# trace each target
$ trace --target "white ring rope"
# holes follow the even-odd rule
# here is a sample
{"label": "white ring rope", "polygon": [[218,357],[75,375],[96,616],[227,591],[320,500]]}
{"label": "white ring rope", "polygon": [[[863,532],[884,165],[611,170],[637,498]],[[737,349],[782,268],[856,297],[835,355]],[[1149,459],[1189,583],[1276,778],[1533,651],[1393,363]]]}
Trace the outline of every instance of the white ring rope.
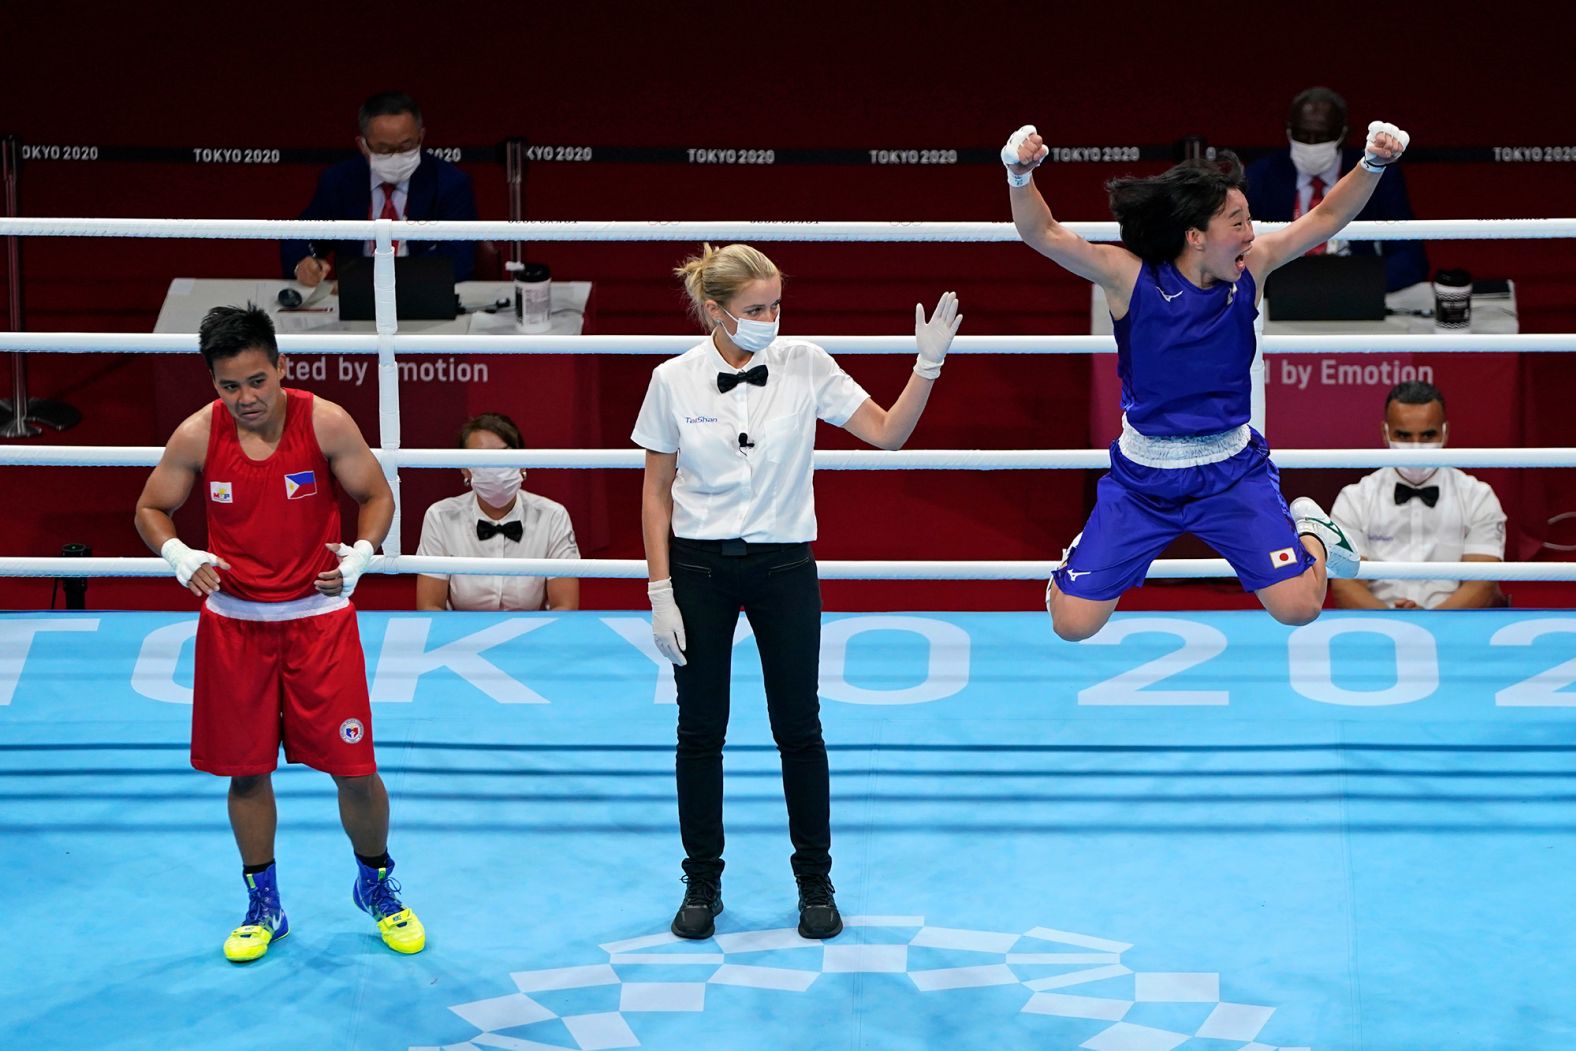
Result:
{"label": "white ring rope", "polygon": [[[516,354],[673,356],[688,350],[703,338],[698,335],[471,335],[393,334],[392,347],[396,353],[416,355],[512,355]],[[1396,334],[1262,335],[1258,344],[1267,354],[1394,353],[1576,352],[1576,333],[1554,334],[1400,333]],[[191,354],[198,350],[197,335],[180,333],[0,332],[0,352]],[[1114,336],[1103,335],[1017,336],[957,336],[948,355],[1115,354]],[[325,333],[278,335],[281,353],[377,354],[384,338],[374,334]],[[912,355],[916,349],[913,335],[868,336],[801,336],[835,354]]]}
{"label": "white ring rope", "polygon": [[[862,450],[816,450],[813,462],[816,470],[1106,470],[1110,465],[1108,449],[1014,450],[918,450],[890,451]],[[1576,448],[1451,448],[1432,450],[1352,449],[1280,449],[1271,454],[1278,468],[1373,468],[1385,466],[1483,468],[1576,468]],[[530,469],[639,469],[644,467],[644,452],[638,449],[537,449],[515,450],[406,449],[387,451],[372,450],[386,468],[520,467]],[[163,447],[67,446],[0,445],[0,466],[32,466],[144,467],[158,464]]]}
{"label": "white ring rope", "polygon": [[[368,572],[387,574],[422,573],[426,574],[599,578],[646,578],[648,568],[642,559],[505,559],[375,555]],[[821,580],[1045,580],[1061,563],[1054,561],[914,561],[823,561],[816,563]],[[1358,579],[1486,580],[1493,581],[1576,581],[1576,562],[1368,562],[1361,563]],[[0,576],[29,577],[171,577],[170,567],[160,558],[124,558],[0,557]],[[1149,579],[1235,577],[1235,572],[1225,559],[1157,559],[1146,574]]]}
{"label": "white ring rope", "polygon": [[[455,353],[454,337],[396,335],[392,240],[626,241],[1017,242],[1020,238],[1012,223],[832,222],[460,222],[27,218],[0,218],[0,236],[35,236],[373,240],[376,336],[286,334],[279,342],[286,352],[375,353],[379,356],[380,461],[397,495],[399,467],[450,467],[465,464],[631,468],[643,465],[639,450],[561,450],[479,453],[454,450],[400,450],[397,353]],[[914,450],[903,452],[816,452],[815,465],[823,469],[988,469],[1103,468],[1110,462],[1106,450]],[[1438,335],[1262,337],[1260,347],[1267,353],[1398,352],[1571,351],[1576,336],[1464,335],[1441,339]],[[643,560],[528,560],[436,558],[398,555],[399,518],[397,505],[390,554],[374,557],[371,572],[637,578],[647,576]],[[1284,450],[1275,456],[1281,467],[1353,467],[1397,464],[1573,467],[1573,449],[1481,449],[1435,453],[1386,450]],[[1576,219],[1467,220],[1349,223],[1342,234],[1353,240],[1576,238]],[[832,561],[818,564],[822,579],[1043,580],[1058,562]],[[629,353],[671,355],[689,348],[696,336],[555,336],[465,336],[465,353]],[[1576,580],[1576,563],[1426,563],[1364,562],[1358,574],[1361,579]],[[7,333],[0,336],[0,351],[182,353],[197,347],[192,334]],[[158,558],[0,558],[0,576],[169,576],[169,567]],[[0,447],[0,464],[143,466],[158,462],[162,448]],[[1102,336],[1020,337],[961,337],[954,353],[1111,353],[1113,339]],[[1149,578],[1233,577],[1225,559],[1161,559],[1150,565]],[[911,337],[820,337],[815,340],[840,353],[912,353]],[[1092,242],[1119,240],[1116,222],[1063,224]],[[1288,224],[1260,223],[1255,230],[1267,233]]]}
{"label": "white ring rope", "polygon": [[[380,236],[421,241],[469,240],[611,242],[648,241],[877,242],[1020,242],[1015,225],[1007,222],[915,222],[893,221],[799,222],[763,221],[460,221],[188,219],[0,217],[0,236],[33,236],[346,240],[377,240]],[[1458,219],[1349,222],[1341,231],[1347,240],[1490,239],[1539,239],[1576,237],[1576,218],[1532,218],[1524,219]],[[1117,222],[1065,222],[1061,226],[1091,241],[1113,242],[1120,239]],[[1257,233],[1274,232],[1289,223],[1254,223]]]}

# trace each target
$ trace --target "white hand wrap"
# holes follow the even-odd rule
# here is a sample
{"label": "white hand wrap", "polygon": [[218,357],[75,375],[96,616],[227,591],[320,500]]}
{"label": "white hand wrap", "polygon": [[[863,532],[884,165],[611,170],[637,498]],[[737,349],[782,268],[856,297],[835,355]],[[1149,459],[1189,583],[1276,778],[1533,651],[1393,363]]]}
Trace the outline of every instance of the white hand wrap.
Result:
{"label": "white hand wrap", "polygon": [[1409,144],[1409,134],[1391,123],[1379,121],[1369,123],[1364,156],[1360,164],[1367,170],[1376,174],[1400,159],[1401,153],[1388,160],[1381,159],[1376,152],[1376,139],[1379,134],[1388,134],[1398,141],[1403,153]]}
{"label": "white hand wrap", "polygon": [[648,597],[652,610],[652,622],[653,638],[657,649],[672,663],[679,666],[687,664],[683,652],[687,642],[682,617],[673,594],[670,577],[648,583]]}
{"label": "white hand wrap", "polygon": [[172,537],[161,546],[160,554],[173,569],[177,579],[182,586],[188,586],[192,577],[203,565],[217,565],[219,561],[217,556],[208,551],[191,549],[177,538]]}
{"label": "white hand wrap", "polygon": [[1008,167],[1007,178],[1010,186],[1021,187],[1027,185],[1032,180],[1032,169],[1038,166],[1048,154],[1048,147],[1042,145],[1038,154],[1029,165],[1029,170],[1020,174],[1013,171],[1013,166],[1025,163],[1020,158],[1020,148],[1029,135],[1037,133],[1034,125],[1024,125],[1011,135],[1001,150],[1002,162]]}
{"label": "white hand wrap", "polygon": [[351,596],[359,578],[369,566],[375,554],[375,550],[370,542],[360,538],[352,547],[341,543],[335,551],[340,557],[339,569],[342,577],[342,596],[347,598]]}

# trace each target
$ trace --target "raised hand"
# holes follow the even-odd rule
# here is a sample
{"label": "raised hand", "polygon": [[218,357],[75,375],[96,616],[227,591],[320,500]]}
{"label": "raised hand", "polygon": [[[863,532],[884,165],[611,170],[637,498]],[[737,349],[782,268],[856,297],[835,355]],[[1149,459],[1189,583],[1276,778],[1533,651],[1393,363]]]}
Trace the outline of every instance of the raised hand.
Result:
{"label": "raised hand", "polygon": [[949,291],[942,294],[929,320],[925,318],[922,304],[916,304],[915,317],[915,333],[919,352],[914,369],[915,373],[927,379],[937,378],[951,343],[961,325],[962,317],[958,312],[958,300],[955,292]]}
{"label": "raised hand", "polygon": [[1369,123],[1362,166],[1372,172],[1377,172],[1399,160],[1409,144],[1409,134],[1395,125],[1380,120]]}
{"label": "raised hand", "polygon": [[1001,158],[1007,169],[1009,184],[1015,187],[1022,187],[1030,181],[1032,171],[1044,160],[1049,151],[1034,125],[1024,125],[1011,135],[1002,149]]}

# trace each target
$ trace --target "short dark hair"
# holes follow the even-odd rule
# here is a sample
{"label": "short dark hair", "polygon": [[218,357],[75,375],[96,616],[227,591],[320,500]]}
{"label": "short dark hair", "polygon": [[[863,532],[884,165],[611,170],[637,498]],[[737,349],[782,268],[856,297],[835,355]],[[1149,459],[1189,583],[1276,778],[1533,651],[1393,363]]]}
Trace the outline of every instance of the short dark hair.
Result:
{"label": "short dark hair", "polygon": [[199,347],[211,372],[216,360],[232,357],[251,349],[260,349],[266,352],[271,365],[278,365],[279,354],[273,322],[267,313],[251,302],[244,306],[221,306],[210,309],[204,317],[199,329]]}
{"label": "short dark hair", "polygon": [[419,127],[423,123],[420,107],[411,96],[399,91],[383,91],[375,94],[366,99],[361,106],[358,113],[358,125],[361,135],[365,135],[373,118],[381,116],[394,116],[405,113],[410,113]]}
{"label": "short dark hair", "polygon": [[516,424],[506,415],[499,413],[483,413],[468,419],[459,431],[458,446],[463,449],[470,436],[478,431],[485,431],[493,434],[503,441],[507,448],[516,449],[524,449],[522,436]]}
{"label": "short dark hair", "polygon": [[1120,177],[1106,183],[1111,211],[1120,224],[1122,244],[1146,262],[1159,263],[1173,260],[1184,250],[1187,229],[1206,229],[1210,220],[1223,206],[1231,189],[1244,190],[1246,185],[1240,160],[1231,150],[1220,150],[1213,159],[1191,158],[1154,177]]}
{"label": "short dark hair", "polygon": [[1309,104],[1329,104],[1339,117],[1340,126],[1345,127],[1348,123],[1348,110],[1346,101],[1340,94],[1326,87],[1316,86],[1304,90],[1294,97],[1288,112],[1288,124],[1295,124],[1302,109]]}
{"label": "short dark hair", "polygon": [[1425,405],[1436,400],[1440,403],[1442,412],[1445,408],[1445,400],[1441,392],[1431,383],[1416,380],[1402,382],[1391,388],[1386,398],[1385,405],[1386,413],[1390,403],[1396,401],[1410,405]]}

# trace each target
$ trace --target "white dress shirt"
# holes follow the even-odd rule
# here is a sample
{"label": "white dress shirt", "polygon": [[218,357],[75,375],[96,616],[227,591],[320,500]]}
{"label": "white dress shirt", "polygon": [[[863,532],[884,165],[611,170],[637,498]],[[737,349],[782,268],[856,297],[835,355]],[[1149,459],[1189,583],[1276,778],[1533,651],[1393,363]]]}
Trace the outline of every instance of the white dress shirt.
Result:
{"label": "white dress shirt", "polygon": [[[510,558],[579,558],[579,551],[567,510],[558,502],[521,490],[509,512],[494,524],[521,522],[523,538],[518,543],[498,534],[484,541],[477,538],[477,521],[492,521],[479,506],[471,491],[435,502],[426,510],[417,555],[427,556]],[[546,604],[546,578],[523,576],[494,576],[422,574],[449,582],[448,605],[453,610],[541,610]]]}
{"label": "white dress shirt", "polygon": [[[1454,468],[1442,467],[1421,486],[1439,486],[1439,499],[1432,509],[1416,496],[1399,506],[1394,499],[1396,483],[1407,484],[1392,468],[1383,468],[1340,490],[1331,515],[1342,527],[1358,554],[1367,560],[1422,562],[1429,561],[1458,562],[1466,555],[1504,558],[1506,517],[1490,485]],[[1434,608],[1457,590],[1461,582],[1453,580],[1369,580],[1373,595],[1388,606],[1403,597],[1425,608]]]}
{"label": "white dress shirt", "polygon": [[[374,171],[371,175],[371,208],[369,218],[376,219],[380,217],[384,207],[385,199],[384,182]],[[400,219],[405,219],[410,179],[396,183],[393,195],[394,206]],[[400,240],[396,252],[397,256],[409,256],[409,247],[406,241]],[[369,258],[374,254],[376,245],[372,240],[364,244],[365,253]]]}
{"label": "white dress shirt", "polygon": [[[725,361],[710,339],[655,368],[632,434],[633,442],[655,453],[677,453],[677,472],[673,487],[673,535],[691,539],[742,539],[748,542],[781,543],[812,541],[817,537],[812,479],[816,419],[841,427],[870,396],[822,348],[805,340],[780,337],[745,363],[745,369],[766,364],[769,376],[764,387],[741,383],[725,394],[718,391],[717,374],[739,372]],[[753,445],[741,447],[741,434]]]}

